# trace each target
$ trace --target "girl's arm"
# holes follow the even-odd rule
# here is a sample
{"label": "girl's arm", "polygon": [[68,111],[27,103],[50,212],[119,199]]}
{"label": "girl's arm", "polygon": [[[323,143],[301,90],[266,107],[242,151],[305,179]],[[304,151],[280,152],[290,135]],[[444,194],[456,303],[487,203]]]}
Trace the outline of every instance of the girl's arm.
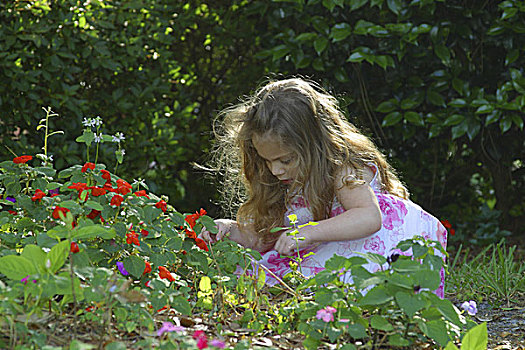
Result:
{"label": "girl's arm", "polygon": [[[300,248],[309,246],[319,243],[331,241],[336,241],[355,240],[369,236],[376,232],[381,228],[382,222],[381,212],[375,195],[368,183],[373,179],[373,172],[365,168],[365,174],[364,179],[366,183],[352,188],[345,186],[340,186],[336,187],[336,194],[339,201],[346,211],[341,214],[334,217],[319,221],[317,225],[300,228],[296,238],[304,237],[304,240],[299,240],[299,244]],[[291,237],[283,233],[275,245],[275,249],[280,253],[285,255],[289,255],[296,250],[296,241]],[[343,184],[342,180],[347,176],[352,176],[350,169],[345,169],[337,177],[336,184]]]}

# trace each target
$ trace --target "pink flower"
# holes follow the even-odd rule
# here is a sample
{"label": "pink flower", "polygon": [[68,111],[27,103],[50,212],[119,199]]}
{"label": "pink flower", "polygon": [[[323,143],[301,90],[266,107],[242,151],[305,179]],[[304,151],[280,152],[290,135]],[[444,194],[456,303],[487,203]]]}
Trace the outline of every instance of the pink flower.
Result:
{"label": "pink flower", "polygon": [[226,346],[225,342],[222,341],[217,339],[214,339],[210,341],[209,345],[217,348],[224,349]]}
{"label": "pink flower", "polygon": [[385,251],[385,245],[383,241],[381,240],[379,236],[375,236],[377,237],[372,237],[371,239],[367,239],[365,240],[364,249],[381,255],[384,255]]}
{"label": "pink flower", "polygon": [[334,307],[328,306],[326,308],[318,310],[316,314],[316,318],[325,322],[327,322],[334,321],[334,317],[333,314],[337,311]]}
{"label": "pink flower", "polygon": [[181,326],[176,326],[174,325],[170,322],[164,322],[161,327],[157,332],[157,334],[159,337],[163,335],[166,332],[171,332],[175,331],[176,332],[180,332],[185,330],[185,327]]}
{"label": "pink flower", "polygon": [[192,334],[193,339],[197,340],[197,345],[198,349],[203,349],[208,347],[207,337],[206,336],[203,330],[197,330]]}

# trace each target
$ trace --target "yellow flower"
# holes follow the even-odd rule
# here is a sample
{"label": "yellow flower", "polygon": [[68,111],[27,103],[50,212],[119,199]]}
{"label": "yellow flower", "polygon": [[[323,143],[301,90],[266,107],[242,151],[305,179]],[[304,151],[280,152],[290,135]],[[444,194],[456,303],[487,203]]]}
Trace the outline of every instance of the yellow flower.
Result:
{"label": "yellow flower", "polygon": [[292,214],[288,215],[288,218],[291,224],[294,225],[297,223],[297,215],[295,214]]}

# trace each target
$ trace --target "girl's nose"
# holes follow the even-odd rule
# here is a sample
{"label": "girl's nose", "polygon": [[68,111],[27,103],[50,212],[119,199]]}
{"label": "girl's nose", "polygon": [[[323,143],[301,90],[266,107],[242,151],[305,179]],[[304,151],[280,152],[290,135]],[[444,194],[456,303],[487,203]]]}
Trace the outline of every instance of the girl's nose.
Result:
{"label": "girl's nose", "polygon": [[273,175],[277,177],[284,174],[284,168],[278,164],[274,164],[276,163],[270,165],[270,170]]}

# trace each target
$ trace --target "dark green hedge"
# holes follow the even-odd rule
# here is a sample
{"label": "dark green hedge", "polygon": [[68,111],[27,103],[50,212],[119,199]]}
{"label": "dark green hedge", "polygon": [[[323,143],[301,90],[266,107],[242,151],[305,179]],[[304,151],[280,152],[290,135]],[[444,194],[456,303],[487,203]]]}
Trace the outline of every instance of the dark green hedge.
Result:
{"label": "dark green hedge", "polygon": [[[74,143],[83,117],[101,116],[110,132],[125,132],[127,156],[122,176],[145,179],[154,191],[169,195],[171,202],[183,211],[204,205],[213,211],[213,187],[191,168],[191,161],[200,161],[209,148],[211,121],[217,111],[249,91],[269,73],[301,74],[319,81],[339,95],[351,120],[366,131],[390,157],[413,193],[415,200],[440,217],[452,219],[472,235],[476,225],[468,224],[487,215],[479,210],[484,206],[502,211],[504,224],[516,232],[523,230],[525,174],[524,158],[525,57],[525,4],[521,1],[352,0],[222,1],[93,1],[83,4],[65,0],[53,2],[10,2],[0,5],[0,140],[17,154],[38,152],[42,138],[35,130],[45,105],[61,115],[52,128],[65,130],[65,137],[54,137],[50,147],[58,167],[82,160],[84,150]],[[111,158],[112,148],[105,149],[103,162]],[[12,155],[3,146],[0,153],[3,159]]]}

